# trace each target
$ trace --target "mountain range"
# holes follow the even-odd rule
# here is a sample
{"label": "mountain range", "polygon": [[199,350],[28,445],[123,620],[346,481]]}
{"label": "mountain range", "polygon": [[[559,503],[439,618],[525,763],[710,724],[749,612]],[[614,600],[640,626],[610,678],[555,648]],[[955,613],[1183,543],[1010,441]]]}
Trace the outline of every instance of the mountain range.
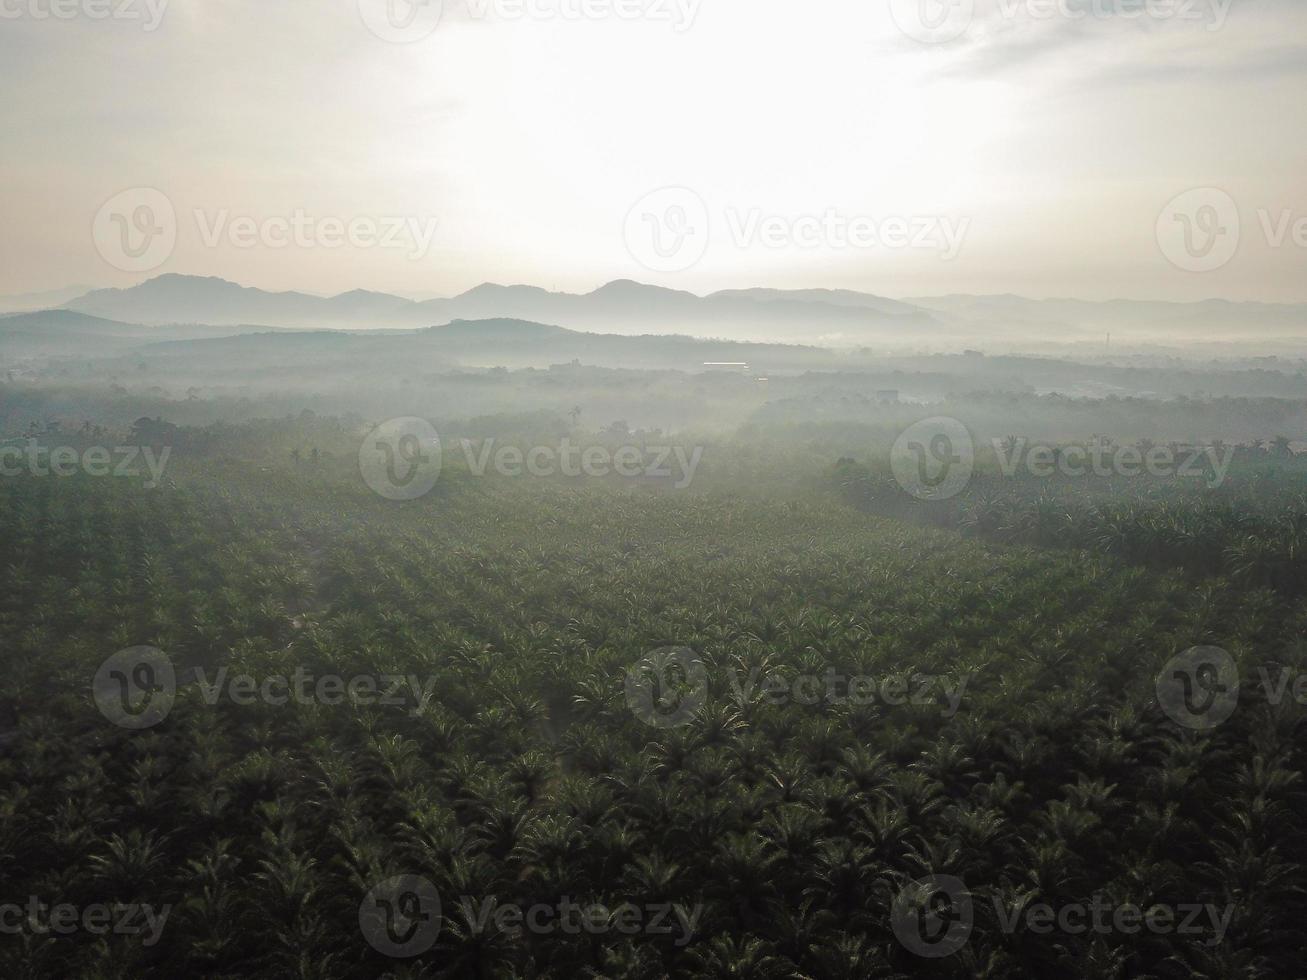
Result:
{"label": "mountain range", "polygon": [[822,295],[810,290],[793,294],[767,290],[732,291],[705,296],[627,281],[614,281],[586,294],[555,293],[533,286],[484,284],[455,297],[418,302],[394,295],[356,290],[325,298],[299,292],[271,292],[218,279],[167,274],[126,289],[97,289],[63,304],[66,309],[123,322],[150,324],[201,323],[213,325],[259,323],[277,327],[356,329],[427,327],[459,320],[521,319],[578,329],[626,334],[675,333],[752,340],[843,340],[850,342],[931,335],[938,323],[931,313],[893,300],[856,293]]}
{"label": "mountain range", "polygon": [[73,360],[98,364],[111,373],[152,366],[173,376],[190,373],[235,378],[268,374],[310,376],[378,374],[400,377],[412,372],[500,366],[514,368],[576,364],[621,369],[703,371],[718,363],[733,373],[766,373],[770,370],[832,370],[842,365],[840,354],[821,347],[707,339],[670,334],[625,335],[588,332],[510,318],[458,320],[443,325],[409,330],[315,330],[243,325],[182,325],[150,326],[120,322],[69,310],[50,310],[0,316],[0,371],[47,358],[66,365]]}
{"label": "mountain range", "polygon": [[1123,300],[1032,299],[1014,295],[953,295],[896,299],[849,290],[731,289],[703,295],[624,280],[613,281],[588,293],[552,292],[535,286],[486,283],[451,298],[417,301],[400,296],[358,289],[327,297],[292,291],[273,292],[212,277],[164,274],[125,289],[70,290],[0,299],[0,309],[10,312],[53,307],[122,323],[155,326],[187,324],[304,329],[416,329],[462,320],[515,319],[555,325],[581,331],[632,335],[673,334],[747,341],[813,344],[832,347],[956,348],[960,346],[1104,343],[1108,333],[1126,343],[1238,340],[1301,337],[1307,334],[1307,305],[1236,302],[1216,299],[1193,303]]}
{"label": "mountain range", "polygon": [[269,333],[268,327],[189,325],[153,326],[121,322],[64,309],[49,309],[0,316],[0,360],[27,357],[105,356],[128,349],[161,342],[210,339],[252,332]]}

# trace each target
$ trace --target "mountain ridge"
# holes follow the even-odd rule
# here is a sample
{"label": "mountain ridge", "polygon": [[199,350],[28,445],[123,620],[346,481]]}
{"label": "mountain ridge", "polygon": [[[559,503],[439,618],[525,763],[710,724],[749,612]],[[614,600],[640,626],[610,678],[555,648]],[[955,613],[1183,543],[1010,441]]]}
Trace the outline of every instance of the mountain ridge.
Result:
{"label": "mountain ridge", "polygon": [[1028,340],[1080,343],[1099,342],[1107,332],[1132,339],[1191,337],[1199,341],[1223,332],[1240,336],[1281,336],[1307,330],[1307,304],[1241,302],[1216,298],[1182,303],[1154,300],[1033,299],[1013,294],[955,294],[897,299],[854,290],[749,288],[721,290],[703,295],[627,279],[611,280],[586,293],[553,292],[528,284],[483,283],[453,297],[418,300],[360,288],[326,297],[292,290],[275,292],[214,277],[167,273],[126,288],[93,290],[58,307],[125,323],[230,326],[253,323],[294,329],[418,329],[461,320],[518,319],[583,331],[633,335],[668,333],[743,341],[816,343],[826,346],[927,346],[966,339],[967,345]]}
{"label": "mountain ridge", "polygon": [[358,329],[379,328],[417,328],[466,319],[516,318],[588,331],[599,329],[625,334],[672,332],[740,340],[812,340],[814,335],[839,333],[863,340],[907,330],[928,330],[935,320],[930,313],[903,305],[887,312],[893,302],[867,294],[863,300],[825,303],[814,294],[801,293],[794,300],[785,292],[723,291],[706,296],[626,279],[612,280],[587,293],[551,292],[532,285],[484,283],[453,297],[420,301],[358,288],[328,297],[293,291],[274,292],[213,277],[167,273],[130,287],[94,290],[60,307],[124,322],[148,324],[202,323],[212,325],[261,322],[272,326]]}

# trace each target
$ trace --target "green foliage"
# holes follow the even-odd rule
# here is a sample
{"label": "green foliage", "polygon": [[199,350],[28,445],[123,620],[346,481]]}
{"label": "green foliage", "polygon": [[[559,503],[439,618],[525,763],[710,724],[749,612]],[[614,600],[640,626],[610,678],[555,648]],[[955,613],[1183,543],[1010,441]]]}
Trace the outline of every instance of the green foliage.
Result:
{"label": "green foliage", "polygon": [[[16,713],[15,738],[0,748],[0,849],[6,898],[173,905],[157,946],[130,936],[3,937],[0,967],[5,976],[262,977],[657,977],[1290,976],[1301,968],[1304,932],[1303,731],[1295,706],[1273,707],[1250,689],[1230,722],[1208,734],[1183,730],[1156,707],[1152,679],[1168,657],[1199,642],[1223,645],[1242,663],[1303,667],[1303,611],[1260,585],[1268,563],[1243,556],[1253,573],[1194,581],[1159,562],[1138,568],[1119,547],[1037,551],[866,516],[822,494],[770,502],[743,491],[677,494],[540,482],[527,488],[456,480],[416,503],[372,497],[343,467],[251,464],[195,457],[170,484],[148,491],[122,480],[16,478],[0,481],[0,700]],[[992,908],[1089,901],[1099,895],[1139,904],[1210,902],[1233,907],[1229,934],[1214,948],[1187,936],[1005,933]],[[608,904],[665,902],[702,908],[693,936],[682,946],[666,936],[480,933],[459,899],[530,905],[564,898]],[[190,672],[413,674],[434,679],[429,699],[407,707],[205,702]],[[107,655],[140,643],[166,650],[185,678],[169,717],[148,732],[118,729],[98,713],[89,689]],[[373,883],[401,873],[428,877],[444,899],[444,924],[434,950],[406,963],[373,951],[358,928],[358,904]],[[956,716],[932,704],[805,702],[741,695],[733,678],[822,676],[827,670],[882,678],[933,675],[969,681]],[[968,946],[942,961],[914,957],[891,933],[891,904],[905,883],[926,875],[957,875],[981,901]],[[693,649],[707,670],[707,697],[686,726],[658,729],[639,721],[624,697],[627,670],[666,645]],[[1281,542],[1275,525],[1248,525],[1245,534]],[[1176,505],[1177,520],[1208,521]]]}

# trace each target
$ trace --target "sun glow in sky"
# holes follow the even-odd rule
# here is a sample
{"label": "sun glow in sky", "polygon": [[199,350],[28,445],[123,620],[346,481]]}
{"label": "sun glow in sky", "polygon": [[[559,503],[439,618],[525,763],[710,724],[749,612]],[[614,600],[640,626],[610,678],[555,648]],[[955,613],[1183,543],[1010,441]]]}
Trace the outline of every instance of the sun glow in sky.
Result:
{"label": "sun glow in sky", "polygon": [[[148,0],[132,0],[140,20],[89,17],[96,0],[70,0],[71,18],[44,17],[52,0],[0,0],[0,121],[5,192],[0,197],[0,293],[32,292],[77,284],[124,286],[161,271],[214,275],[265,288],[331,293],[356,288],[445,296],[491,280],[582,291],[621,276],[697,291],[746,286],[853,288],[897,296],[958,292],[1307,301],[1307,246],[1294,243],[1294,221],[1307,218],[1307,4],[1278,0],[1176,0],[1172,17],[1136,16],[1143,0],[978,0],[960,36],[931,44],[910,38],[899,25],[916,13],[957,14],[940,0],[448,0],[425,38],[395,44],[368,27],[408,8],[404,0],[170,0],[150,31]],[[1170,262],[1155,233],[1160,213],[1180,192],[1208,186],[1226,192],[1239,209],[1239,249],[1220,268],[1198,275]],[[176,210],[176,245],[149,271],[127,271],[107,262],[91,231],[98,211],[113,196],[140,187],[159,189]],[[684,268],[654,268],[627,235],[626,217],[652,190],[684,187],[703,205],[706,237]],[[299,214],[314,222],[366,220],[402,229],[390,245],[334,243],[331,233],[287,245],[267,228]],[[902,218],[918,243],[895,244],[886,220]],[[931,234],[948,227],[966,232],[952,255]],[[850,225],[877,233],[873,243],[845,241]]]}

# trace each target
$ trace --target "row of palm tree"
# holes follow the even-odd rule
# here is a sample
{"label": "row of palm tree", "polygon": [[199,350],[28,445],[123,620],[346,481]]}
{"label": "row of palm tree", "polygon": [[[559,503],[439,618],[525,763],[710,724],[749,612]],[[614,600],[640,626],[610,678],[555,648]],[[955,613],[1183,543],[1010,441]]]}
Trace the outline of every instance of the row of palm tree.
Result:
{"label": "row of palm tree", "polygon": [[[1118,552],[1019,549],[863,515],[819,493],[778,503],[729,492],[685,495],[592,488],[458,484],[403,505],[308,468],[198,463],[177,486],[146,494],[121,481],[20,479],[1,482],[0,699],[17,709],[17,741],[0,748],[0,853],[7,896],[39,896],[51,903],[148,903],[173,909],[156,946],[127,935],[4,936],[0,968],[13,977],[806,977],[1267,977],[1292,975],[1307,950],[1302,725],[1297,703],[1272,704],[1255,683],[1257,665],[1307,667],[1303,611],[1246,575],[1195,583],[1176,571],[1118,560]],[[400,706],[208,702],[185,678],[165,720],[144,732],[115,727],[96,709],[89,682],[108,653],[143,643],[163,649],[179,668],[253,674],[412,674],[431,682],[429,698]],[[993,910],[1091,901],[1147,906],[1209,903],[1233,909],[1221,943],[1183,935],[1008,931]],[[471,912],[483,903],[556,905],[564,897],[585,903],[674,905],[695,913],[692,935],[484,931]],[[1157,706],[1153,679],[1169,657],[1195,644],[1221,644],[1242,665],[1246,688],[1230,721],[1206,733],[1183,728]],[[429,953],[401,961],[371,947],[359,926],[359,906],[374,885],[398,874],[426,877],[442,897],[441,931]],[[966,882],[977,914],[969,941],[949,957],[921,958],[895,935],[894,903],[914,880],[947,874]],[[955,715],[938,702],[800,700],[741,695],[738,678],[824,677],[828,672],[881,679],[929,676],[966,689]],[[682,725],[652,727],[629,706],[625,680],[655,648],[688,647],[704,666],[704,695]]]}

